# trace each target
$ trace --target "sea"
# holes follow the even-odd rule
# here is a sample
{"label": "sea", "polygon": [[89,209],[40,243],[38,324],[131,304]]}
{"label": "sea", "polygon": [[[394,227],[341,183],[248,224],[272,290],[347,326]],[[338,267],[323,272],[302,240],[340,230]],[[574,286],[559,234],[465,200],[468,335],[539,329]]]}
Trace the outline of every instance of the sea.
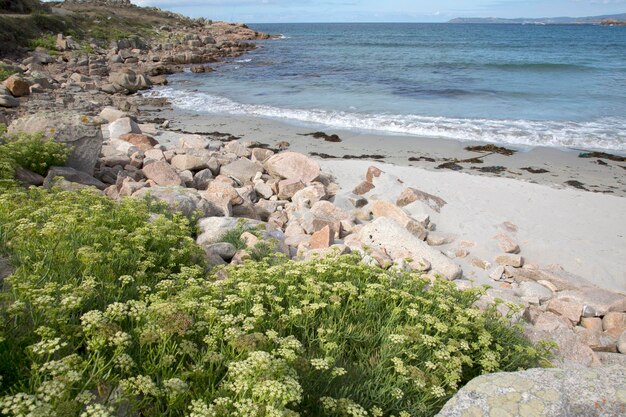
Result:
{"label": "sea", "polygon": [[348,23],[344,24],[249,24],[258,31],[281,35],[279,39],[257,42],[259,48],[245,55],[214,65],[215,72],[204,74],[181,73],[170,78],[170,84],[157,90],[158,95],[169,97],[175,107],[209,115],[247,115],[324,129],[337,129],[391,135],[437,138],[444,140],[482,141],[526,147],[546,146],[626,152],[626,27],[574,25],[532,25],[373,23]]}

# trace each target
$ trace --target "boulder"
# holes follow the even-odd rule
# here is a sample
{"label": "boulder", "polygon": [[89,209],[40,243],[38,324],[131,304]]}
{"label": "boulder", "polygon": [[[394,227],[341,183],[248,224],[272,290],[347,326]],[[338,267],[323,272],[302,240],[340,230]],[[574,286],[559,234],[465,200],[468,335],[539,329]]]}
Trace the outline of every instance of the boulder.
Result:
{"label": "boulder", "polygon": [[42,186],[45,180],[43,176],[39,174],[23,168],[18,166],[15,171],[15,179],[21,183],[27,186],[31,185],[38,186]]}
{"label": "boulder", "polygon": [[303,189],[298,191],[293,195],[291,199],[292,201],[298,209],[305,208],[310,208],[314,204],[326,198],[327,196],[326,190],[323,184],[319,183],[315,183]]}
{"label": "boulder", "polygon": [[527,282],[522,282],[516,290],[515,294],[523,298],[531,298],[535,297],[542,303],[547,301],[553,297],[553,292],[549,289],[544,286],[534,282],[526,281]]}
{"label": "boulder", "polygon": [[265,224],[262,222],[249,219],[243,219],[231,217],[208,217],[199,220],[198,223],[201,233],[197,238],[197,242],[199,245],[206,246],[220,242],[225,234],[241,225],[244,230],[250,230]]}
{"label": "boulder", "polygon": [[584,344],[578,336],[574,333],[571,321],[565,318],[551,312],[544,312],[539,315],[533,325],[526,326],[524,333],[527,338],[534,343],[538,343],[544,340],[549,340],[554,341],[557,345],[553,362],[559,363],[563,362],[570,363],[574,363],[586,366],[598,365],[598,358],[588,345]]}
{"label": "boulder", "polygon": [[124,135],[133,133],[136,134],[140,134],[142,133],[138,125],[135,121],[128,117],[124,117],[113,121],[115,122],[110,123],[108,127],[110,138],[114,139],[119,138]]}
{"label": "boulder", "polygon": [[201,190],[206,190],[208,187],[211,181],[214,177],[210,169],[204,169],[199,171],[195,174],[193,179],[194,181],[194,188]]}
{"label": "boulder", "polygon": [[159,142],[152,137],[147,135],[136,133],[127,133],[120,136],[119,135],[119,139],[128,142],[142,151],[147,151],[153,149]]}
{"label": "boulder", "polygon": [[88,174],[70,167],[51,167],[48,172],[43,184],[44,188],[51,188],[54,184],[54,178],[61,177],[70,182],[95,187],[101,190],[107,189],[107,185]]}
{"label": "boulder", "polygon": [[424,203],[439,214],[441,208],[447,204],[447,202],[441,198],[414,188],[409,187],[404,190],[398,198],[396,203],[399,207],[403,207],[408,205],[416,201],[420,201]]}
{"label": "boulder", "polygon": [[169,210],[176,212],[181,212],[187,216],[192,216],[198,213],[202,216],[207,216],[212,215],[213,209],[206,200],[203,199],[195,189],[186,188],[179,186],[154,186],[141,189],[132,194],[132,198],[144,198],[153,199],[165,203]]}
{"label": "boulder", "polygon": [[0,95],[0,107],[11,108],[18,107],[20,104],[19,100],[9,95]]}
{"label": "boulder", "polygon": [[322,249],[329,248],[334,242],[334,231],[327,225],[312,235],[309,244],[309,249]]}
{"label": "boulder", "polygon": [[622,294],[607,290],[598,288],[580,288],[571,290],[561,291],[558,296],[559,299],[563,299],[575,301],[583,306],[583,317],[599,317],[604,316],[610,312],[626,312],[626,296]]}
{"label": "boulder", "polygon": [[533,369],[511,373],[499,373],[479,376],[471,381],[451,399],[435,417],[443,417],[518,416],[571,417],[575,416],[596,417],[623,416],[626,409],[626,366],[601,366],[596,368],[570,367],[563,369]]}
{"label": "boulder", "polygon": [[620,336],[618,339],[617,344],[617,348],[620,353],[625,354],[626,354],[626,331],[624,331]]}
{"label": "boulder", "polygon": [[245,158],[241,158],[222,166],[220,170],[220,174],[234,179],[242,185],[251,182],[258,172],[263,172],[263,167],[260,163],[253,162]]}
{"label": "boulder", "polygon": [[207,163],[208,161],[202,158],[192,155],[184,154],[179,155],[175,155],[171,161],[171,165],[175,168],[181,171],[189,170],[190,171],[197,171],[202,170],[208,167]]}
{"label": "boulder", "polygon": [[524,260],[522,256],[516,255],[508,254],[506,255],[500,255],[495,258],[495,262],[500,265],[505,266],[511,266],[517,268],[523,267]]}
{"label": "boulder", "polygon": [[305,187],[304,183],[298,179],[283,179],[278,184],[278,198],[285,200],[289,200],[299,191],[304,189]]}
{"label": "boulder", "polygon": [[109,83],[114,86],[114,88],[120,91],[126,90],[132,93],[141,90],[150,88],[151,82],[143,74],[137,74],[133,71],[129,69],[124,69],[123,71],[111,73],[109,76]]}
{"label": "boulder", "polygon": [[182,180],[175,170],[165,161],[157,161],[143,167],[143,172],[147,178],[154,181],[157,185],[166,186],[178,186],[183,185]]}
{"label": "boulder", "polygon": [[26,96],[30,94],[30,84],[19,75],[15,74],[12,75],[4,81],[4,84],[11,94],[15,97],[21,97]]}
{"label": "boulder", "polygon": [[415,260],[425,259],[430,263],[433,271],[450,280],[459,279],[462,275],[462,271],[460,267],[454,263],[442,253],[431,247],[412,233],[389,218],[383,217],[379,217],[371,223],[364,226],[357,235],[361,243],[368,246],[378,248],[384,248],[389,255],[394,260],[400,260],[408,258]]}
{"label": "boulder", "polygon": [[215,243],[207,246],[205,249],[206,252],[211,252],[223,259],[223,260],[228,261],[232,259],[237,251],[236,247],[233,244],[225,242],[218,242],[220,243]]}
{"label": "boulder", "polygon": [[264,164],[266,170],[272,175],[285,179],[298,180],[304,183],[312,182],[320,176],[320,167],[318,162],[302,154],[294,152],[283,152],[270,157]]}
{"label": "boulder", "polygon": [[564,298],[555,298],[550,301],[547,306],[547,310],[551,312],[555,313],[569,320],[572,324],[576,324],[580,322],[581,317],[583,308],[583,304],[575,300]]}
{"label": "boulder", "polygon": [[43,132],[45,136],[54,138],[55,141],[66,144],[73,150],[65,165],[92,175],[102,147],[102,133],[100,127],[100,119],[96,119],[70,112],[43,112],[26,116],[16,120],[8,127],[9,134],[14,134],[19,132],[32,133]]}
{"label": "boulder", "polygon": [[186,135],[178,139],[178,146],[184,149],[208,149],[213,141],[205,137],[198,135]]}
{"label": "boulder", "polygon": [[494,237],[498,241],[498,245],[503,252],[510,254],[516,254],[520,252],[520,247],[512,238],[504,234],[500,234]]}
{"label": "boulder", "polygon": [[401,208],[389,202],[382,200],[376,200],[370,204],[369,208],[374,218],[378,218],[383,217],[391,219],[399,225],[405,228],[422,240],[426,239],[428,232],[424,226],[410,216]]}
{"label": "boulder", "polygon": [[114,107],[110,106],[107,106],[103,108],[103,109],[99,114],[100,117],[104,119],[109,123],[111,123],[119,119],[124,117],[128,117],[128,114]]}
{"label": "boulder", "polygon": [[372,183],[367,181],[363,181],[353,189],[353,193],[360,196],[366,194],[370,191],[374,189],[375,187]]}

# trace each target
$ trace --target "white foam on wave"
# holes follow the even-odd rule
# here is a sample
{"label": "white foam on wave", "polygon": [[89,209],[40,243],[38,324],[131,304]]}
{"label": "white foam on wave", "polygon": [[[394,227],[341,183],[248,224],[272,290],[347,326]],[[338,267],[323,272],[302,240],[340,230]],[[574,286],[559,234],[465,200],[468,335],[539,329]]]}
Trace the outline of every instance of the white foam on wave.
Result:
{"label": "white foam on wave", "polygon": [[262,105],[242,104],[226,98],[203,93],[186,91],[166,87],[154,90],[146,94],[169,98],[174,106],[183,109],[202,112],[235,115],[245,115],[292,121],[346,130],[369,131],[391,134],[399,134],[423,137],[438,137],[447,139],[501,143],[529,146],[545,146],[626,151],[626,119],[604,118],[589,122],[476,119],[439,117],[413,115],[363,114],[342,111],[291,109]]}
{"label": "white foam on wave", "polygon": [[236,60],[233,62],[240,63],[248,63],[252,61],[252,59],[238,59],[240,60]]}

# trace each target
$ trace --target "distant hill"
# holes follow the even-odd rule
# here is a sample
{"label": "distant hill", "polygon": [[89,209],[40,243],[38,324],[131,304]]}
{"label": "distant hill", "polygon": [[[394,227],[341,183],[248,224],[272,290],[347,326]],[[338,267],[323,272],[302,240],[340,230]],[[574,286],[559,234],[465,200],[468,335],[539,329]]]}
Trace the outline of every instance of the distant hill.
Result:
{"label": "distant hill", "polygon": [[450,20],[449,23],[459,23],[490,24],[544,24],[548,25],[569,24],[602,24],[607,21],[612,21],[617,22],[626,21],[626,13],[621,14],[588,17],[577,17],[579,18],[569,17],[539,18],[524,18],[508,19],[491,17],[485,18],[458,18]]}

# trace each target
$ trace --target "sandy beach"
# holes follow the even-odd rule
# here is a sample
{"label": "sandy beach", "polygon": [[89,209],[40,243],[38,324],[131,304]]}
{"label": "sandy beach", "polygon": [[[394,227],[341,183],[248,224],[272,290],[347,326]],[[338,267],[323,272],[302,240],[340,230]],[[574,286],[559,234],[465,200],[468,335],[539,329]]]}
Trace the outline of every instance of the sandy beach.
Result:
{"label": "sandy beach", "polygon": [[[414,217],[426,213],[436,225],[435,234],[453,241],[438,248],[449,255],[461,247],[469,247],[467,256],[453,260],[463,267],[464,278],[479,284],[495,285],[489,275],[497,265],[493,260],[500,253],[494,236],[502,232],[504,222],[510,222],[518,228],[514,235],[527,265],[566,271],[572,282],[626,292],[626,222],[626,178],[625,163],[596,158],[579,158],[580,150],[549,148],[507,148],[517,151],[512,155],[490,154],[483,157],[484,163],[457,163],[464,168],[459,171],[435,168],[440,164],[454,160],[465,160],[486,154],[464,150],[481,143],[324,130],[328,134],[337,134],[342,142],[330,142],[303,135],[317,130],[313,127],[289,124],[262,118],[198,114],[167,108],[155,112],[147,106],[141,113],[144,118],[158,117],[171,120],[170,131],[162,133],[159,140],[177,137],[177,131],[191,133],[227,133],[246,141],[254,141],[274,147],[281,141],[289,142],[291,150],[311,155],[319,160],[323,171],[333,174],[342,190],[335,200],[338,205],[363,180],[368,167],[373,165],[403,182],[390,182],[366,195],[368,199],[395,200],[405,187],[412,187],[443,198],[448,204],[438,213],[421,205],[406,207]],[[484,172],[479,168],[505,166],[500,173]],[[546,173],[532,173],[521,168],[545,169]],[[578,181],[585,190],[568,185],[567,181]],[[314,155],[327,154],[323,159]]]}
{"label": "sandy beach", "polygon": [[[251,117],[195,113],[168,107],[157,109],[146,105],[143,109],[143,118],[163,118],[171,121],[170,129],[192,133],[209,133],[214,132],[227,133],[245,140],[256,141],[272,147],[283,141],[289,142],[291,150],[304,153],[320,159],[355,159],[380,161],[399,166],[410,166],[438,172],[451,170],[436,168],[442,164],[456,160],[464,161],[480,157],[475,163],[457,162],[461,173],[493,177],[512,178],[528,182],[548,185],[555,188],[571,188],[626,197],[626,161],[614,161],[602,158],[582,158],[578,155],[590,152],[586,150],[546,147],[519,147],[505,145],[516,152],[510,156],[485,152],[468,152],[465,147],[485,145],[487,142],[465,142],[446,139],[390,135],[326,129],[320,126],[308,126],[255,117]],[[342,142],[330,142],[305,135],[319,131],[338,135]],[[615,154],[621,159],[625,155]]]}

